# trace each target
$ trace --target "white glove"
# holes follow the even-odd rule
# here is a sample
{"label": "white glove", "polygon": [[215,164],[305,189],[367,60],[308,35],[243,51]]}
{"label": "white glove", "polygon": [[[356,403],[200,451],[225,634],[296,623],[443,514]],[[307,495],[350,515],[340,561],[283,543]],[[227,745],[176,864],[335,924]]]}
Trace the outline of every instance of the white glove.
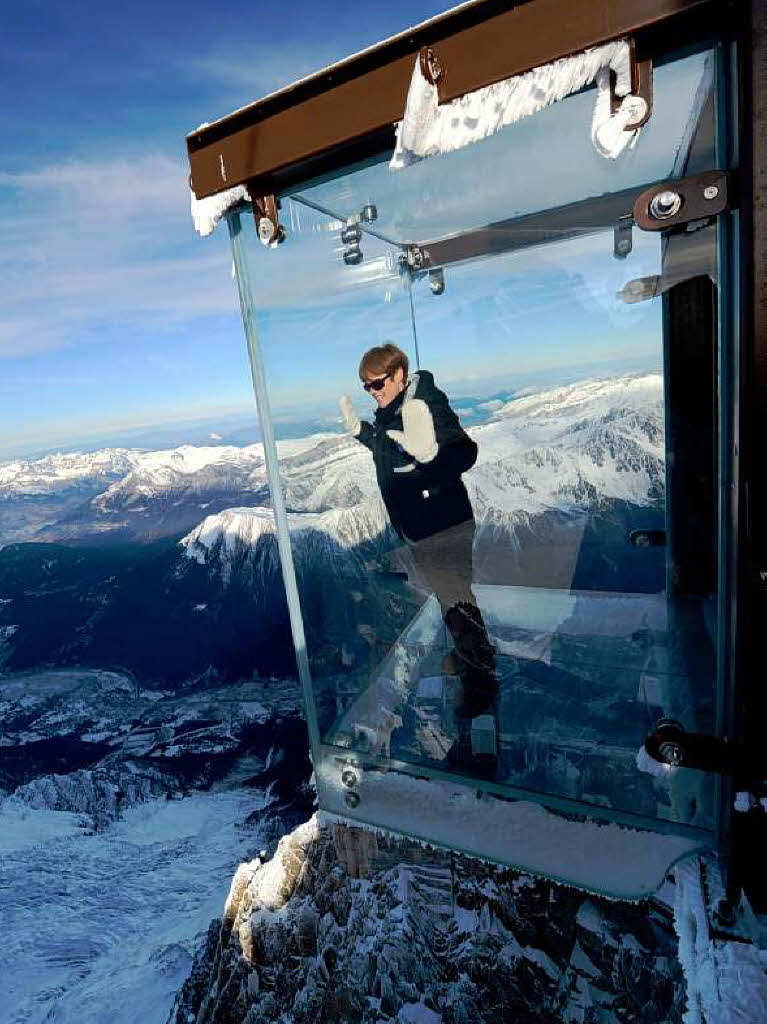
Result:
{"label": "white glove", "polygon": [[355,437],[359,435],[361,428],[361,422],[352,405],[351,401],[347,395],[343,395],[339,400],[339,405],[346,430]]}
{"label": "white glove", "polygon": [[420,399],[412,399],[403,403],[402,410],[403,431],[393,430],[386,431],[388,437],[401,447],[418,461],[423,463],[427,463],[433,460],[438,451],[432,415],[426,403]]}

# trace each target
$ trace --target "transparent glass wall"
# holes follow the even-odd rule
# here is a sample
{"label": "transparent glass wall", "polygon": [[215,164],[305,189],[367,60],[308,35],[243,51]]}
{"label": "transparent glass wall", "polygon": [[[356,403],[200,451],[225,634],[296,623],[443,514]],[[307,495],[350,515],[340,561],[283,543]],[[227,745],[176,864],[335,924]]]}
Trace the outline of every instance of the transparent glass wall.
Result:
{"label": "transparent glass wall", "polygon": [[[323,757],[455,778],[484,789],[553,800],[565,808],[707,831],[715,826],[712,781],[697,772],[640,771],[636,760],[645,736],[662,714],[704,733],[713,728],[716,651],[716,322],[716,228],[711,223],[677,235],[646,234],[626,226],[635,194],[654,181],[715,166],[712,54],[702,52],[656,68],[654,114],[635,147],[614,162],[596,155],[587,136],[593,92],[570,98],[478,145],[393,174],[384,162],[357,168],[281,199],[286,241],[270,251],[259,246],[249,213],[241,216],[256,333],[266,376],[307,651],[312,707]],[[477,455],[468,469],[438,455],[433,467],[404,450],[394,501],[419,503],[420,537],[393,530],[382,501],[371,451],[342,428],[337,399],[349,393],[358,416],[374,424],[376,402],[361,389],[357,368],[363,351],[393,341],[411,360],[407,400],[452,410],[449,430],[436,424],[437,449],[469,439]],[[438,522],[464,486],[471,511],[432,532],[429,516]],[[584,212],[562,230],[556,211],[576,202]],[[439,265],[420,266],[412,247],[441,254]]]}

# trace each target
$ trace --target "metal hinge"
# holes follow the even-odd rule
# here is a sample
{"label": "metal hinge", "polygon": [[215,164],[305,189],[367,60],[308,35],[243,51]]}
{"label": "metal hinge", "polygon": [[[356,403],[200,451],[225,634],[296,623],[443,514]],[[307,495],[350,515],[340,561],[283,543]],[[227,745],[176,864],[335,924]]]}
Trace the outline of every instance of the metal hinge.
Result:
{"label": "metal hinge", "polygon": [[661,231],[699,221],[703,222],[737,206],[733,173],[723,171],[706,171],[692,177],[664,182],[643,191],[634,202],[633,213],[635,226],[646,231]]}

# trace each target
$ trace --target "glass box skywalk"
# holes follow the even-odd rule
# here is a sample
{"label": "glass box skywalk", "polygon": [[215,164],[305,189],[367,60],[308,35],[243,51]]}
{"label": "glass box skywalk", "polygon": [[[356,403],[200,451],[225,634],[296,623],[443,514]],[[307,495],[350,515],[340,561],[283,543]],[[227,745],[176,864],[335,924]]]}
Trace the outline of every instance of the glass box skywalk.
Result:
{"label": "glass box skywalk", "polygon": [[[276,193],[272,236],[256,227],[262,201],[236,203],[226,211],[269,477],[270,492],[239,514],[257,520],[265,558],[279,550],[299,674],[303,686],[320,809],[327,815],[389,829],[614,895],[637,898],[659,887],[670,864],[694,851],[719,848],[729,793],[716,774],[653,762],[642,744],[660,718],[672,718],[692,733],[721,735],[729,700],[729,519],[722,497],[731,465],[730,417],[735,299],[731,275],[734,214],[728,210],[665,230],[641,230],[634,206],[645,189],[727,170],[732,113],[726,96],[727,48],[711,37],[654,58],[652,113],[630,146],[614,159],[597,151],[589,132],[596,90],[587,87],[471,145],[392,171],[390,148],[293,182]],[[390,342],[407,353],[409,390],[416,399],[433,380],[477,448],[476,462],[461,476],[470,500],[471,566],[460,569],[453,531],[428,533],[432,573],[425,572],[421,542],[394,528],[384,504],[371,450],[341,424],[338,401],[346,393],[359,420],[375,423],[376,395],[362,390],[358,369],[364,351]],[[486,667],[493,681],[481,702],[468,700],[463,648],[438,578],[469,572],[469,599],[490,647]],[[405,451],[405,466],[428,511],[453,484]]]}

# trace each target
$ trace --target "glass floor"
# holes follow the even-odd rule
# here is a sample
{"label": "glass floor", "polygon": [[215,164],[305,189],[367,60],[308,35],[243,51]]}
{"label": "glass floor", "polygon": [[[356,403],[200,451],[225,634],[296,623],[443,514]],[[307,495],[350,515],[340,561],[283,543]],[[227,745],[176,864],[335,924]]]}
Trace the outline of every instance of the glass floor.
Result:
{"label": "glass floor", "polygon": [[[486,712],[471,719],[460,717],[461,681],[444,662],[453,648],[435,597],[429,598],[382,662],[370,684],[359,689],[354,677],[325,679],[316,699],[329,710],[334,704],[338,714],[323,740],[369,757],[429,767],[593,805],[708,829],[713,828],[712,780],[686,772],[683,786],[659,765],[658,775],[637,769],[637,756],[646,735],[661,716],[677,718],[691,731],[711,729],[710,660],[713,655],[713,608],[706,602],[692,601],[669,607],[663,595],[564,591],[544,588],[476,585],[474,589],[495,651],[498,692]],[[685,648],[675,645],[669,621],[685,619]]]}

